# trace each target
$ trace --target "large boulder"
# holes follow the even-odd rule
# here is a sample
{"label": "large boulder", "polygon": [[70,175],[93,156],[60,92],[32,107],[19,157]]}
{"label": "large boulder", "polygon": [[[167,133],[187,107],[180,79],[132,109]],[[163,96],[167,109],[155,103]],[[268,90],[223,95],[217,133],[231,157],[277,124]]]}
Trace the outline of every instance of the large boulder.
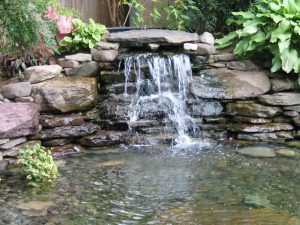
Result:
{"label": "large boulder", "polygon": [[163,30],[157,29],[152,29],[148,30],[134,30],[122,32],[112,33],[105,39],[110,42],[127,43],[156,43],[161,44],[180,45],[189,42],[197,42],[199,37],[196,33],[191,33],[180,31]]}
{"label": "large boulder", "polygon": [[36,83],[51,79],[60,75],[62,70],[62,67],[58,65],[44,65],[40,66],[34,66],[29,68],[25,70],[24,75],[26,81],[28,81],[33,84]]}
{"label": "large boulder", "polygon": [[284,106],[288,106],[299,105],[300,103],[300,93],[275,93],[277,94],[269,95],[263,95],[258,98],[261,102],[266,104],[273,105]]}
{"label": "large boulder", "polygon": [[17,82],[19,83],[14,83],[5,85],[1,87],[1,93],[4,98],[13,99],[22,97],[26,97],[30,95],[31,91],[31,84],[28,82]]}
{"label": "large boulder", "polygon": [[270,82],[268,77],[267,72],[251,71],[242,71],[223,69],[210,69],[204,71],[200,76],[194,77],[191,83],[191,90],[194,95],[202,98],[225,99],[240,99],[252,97],[256,97],[265,93],[270,90]]}
{"label": "large boulder", "polygon": [[97,83],[96,78],[90,77],[76,77],[63,77],[57,78],[41,83],[33,85],[32,96],[34,98],[34,102],[38,104],[41,111],[54,111],[67,112],[79,110],[83,110],[87,109],[96,103],[97,97],[98,96],[97,89]]}
{"label": "large boulder", "polygon": [[32,103],[4,103],[0,105],[0,138],[9,138],[25,136],[34,134],[38,131],[39,125],[39,114],[38,109],[36,105]]}

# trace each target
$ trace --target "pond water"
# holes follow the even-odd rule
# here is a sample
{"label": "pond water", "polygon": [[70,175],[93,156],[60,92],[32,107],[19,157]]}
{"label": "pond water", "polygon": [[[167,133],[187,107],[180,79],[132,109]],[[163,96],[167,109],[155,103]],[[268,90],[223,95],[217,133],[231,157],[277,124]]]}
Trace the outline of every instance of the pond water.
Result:
{"label": "pond water", "polygon": [[182,224],[227,225],[256,224],[260,225],[271,224],[282,224],[298,225],[300,216],[300,159],[279,157],[271,158],[257,158],[244,156],[237,153],[237,147],[230,145],[217,145],[209,148],[200,150],[195,147],[191,149],[179,150],[174,151],[167,146],[143,147],[120,147],[100,149],[56,160],[59,166],[60,177],[51,187],[37,188],[28,187],[20,176],[3,176],[0,185],[0,224],[26,224],[30,225],[41,224],[51,225],[56,224],[68,225],[103,224]]}

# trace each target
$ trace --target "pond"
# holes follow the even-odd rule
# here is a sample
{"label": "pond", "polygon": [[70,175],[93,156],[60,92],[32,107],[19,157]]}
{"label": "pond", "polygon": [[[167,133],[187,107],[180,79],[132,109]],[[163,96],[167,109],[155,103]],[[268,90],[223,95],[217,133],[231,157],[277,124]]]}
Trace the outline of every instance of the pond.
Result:
{"label": "pond", "polygon": [[[216,144],[209,147],[200,149],[196,147],[188,149],[175,150],[163,145],[159,146],[119,147],[98,149],[56,160],[60,173],[60,177],[51,187],[37,188],[28,187],[20,176],[10,176],[10,172],[3,177],[0,186],[0,224],[26,224],[30,225],[45,224],[49,225],[58,224],[66,225],[103,224],[180,224],[227,225],[256,224],[261,225],[272,224],[288,224],[295,225],[299,224],[300,214],[300,157],[288,158],[283,157],[265,158],[257,158],[245,156],[237,153],[238,147],[232,145]],[[279,146],[270,146],[275,149]]]}

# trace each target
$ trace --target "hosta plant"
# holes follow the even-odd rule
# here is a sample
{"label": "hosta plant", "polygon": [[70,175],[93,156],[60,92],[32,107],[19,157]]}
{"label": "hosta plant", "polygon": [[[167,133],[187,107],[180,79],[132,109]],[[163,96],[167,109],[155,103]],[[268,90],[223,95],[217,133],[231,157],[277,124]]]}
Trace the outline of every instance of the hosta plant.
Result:
{"label": "hosta plant", "polygon": [[23,166],[24,172],[26,175],[28,180],[30,181],[29,184],[35,186],[52,181],[57,177],[58,173],[57,167],[53,159],[50,151],[49,150],[47,151],[44,147],[39,144],[37,144],[31,147],[27,146],[23,149],[21,149],[21,156],[17,163],[21,164]]}
{"label": "hosta plant", "polygon": [[93,19],[90,19],[88,24],[84,23],[82,20],[78,19],[73,19],[72,21],[74,28],[74,29],[68,36],[64,37],[64,39],[59,42],[59,45],[63,51],[74,52],[78,51],[82,48],[93,48],[97,42],[101,40],[103,34],[107,33],[107,30],[105,26],[94,22]]}
{"label": "hosta plant", "polygon": [[245,12],[235,12],[232,14],[236,17],[227,21],[228,25],[235,24],[239,25],[241,28],[216,41],[217,47],[222,48],[230,46],[235,46],[234,53],[238,56],[242,57],[265,51],[271,53],[272,57],[272,66],[271,71],[275,72],[281,69],[287,73],[294,72],[300,74],[300,0],[260,0],[251,6],[249,10]]}

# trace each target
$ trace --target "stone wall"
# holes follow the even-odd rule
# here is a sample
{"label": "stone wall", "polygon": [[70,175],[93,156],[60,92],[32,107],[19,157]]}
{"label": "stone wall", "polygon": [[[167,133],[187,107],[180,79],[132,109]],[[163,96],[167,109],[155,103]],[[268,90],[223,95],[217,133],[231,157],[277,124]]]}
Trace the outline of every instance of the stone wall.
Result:
{"label": "stone wall", "polygon": [[272,74],[262,66],[263,62],[243,61],[237,61],[230,51],[217,51],[214,46],[214,38],[209,33],[205,33],[199,37],[195,34],[174,31],[153,30],[149,31],[131,31],[112,34],[91,49],[91,54],[81,53],[65,56],[57,60],[58,65],[30,67],[25,71],[23,80],[14,79],[0,83],[0,171],[4,169],[18,154],[19,149],[28,144],[42,143],[45,147],[52,147],[53,153],[58,155],[82,151],[86,148],[107,146],[124,143],[129,144],[170,143],[174,137],[175,129],[172,125],[164,124],[162,117],[158,112],[151,112],[145,107],[145,119],[134,123],[129,123],[128,114],[132,95],[135,91],[135,75],[130,76],[129,95],[124,97],[125,85],[125,78],[123,68],[120,63],[122,54],[134,51],[173,52],[183,52],[190,55],[193,66],[193,80],[190,87],[191,96],[187,100],[188,112],[195,120],[197,128],[191,135],[197,138],[211,137],[220,140],[232,139],[273,142],[284,142],[295,139],[300,138],[300,133],[297,129],[300,125],[300,97],[299,88],[294,77],[283,74]]}

